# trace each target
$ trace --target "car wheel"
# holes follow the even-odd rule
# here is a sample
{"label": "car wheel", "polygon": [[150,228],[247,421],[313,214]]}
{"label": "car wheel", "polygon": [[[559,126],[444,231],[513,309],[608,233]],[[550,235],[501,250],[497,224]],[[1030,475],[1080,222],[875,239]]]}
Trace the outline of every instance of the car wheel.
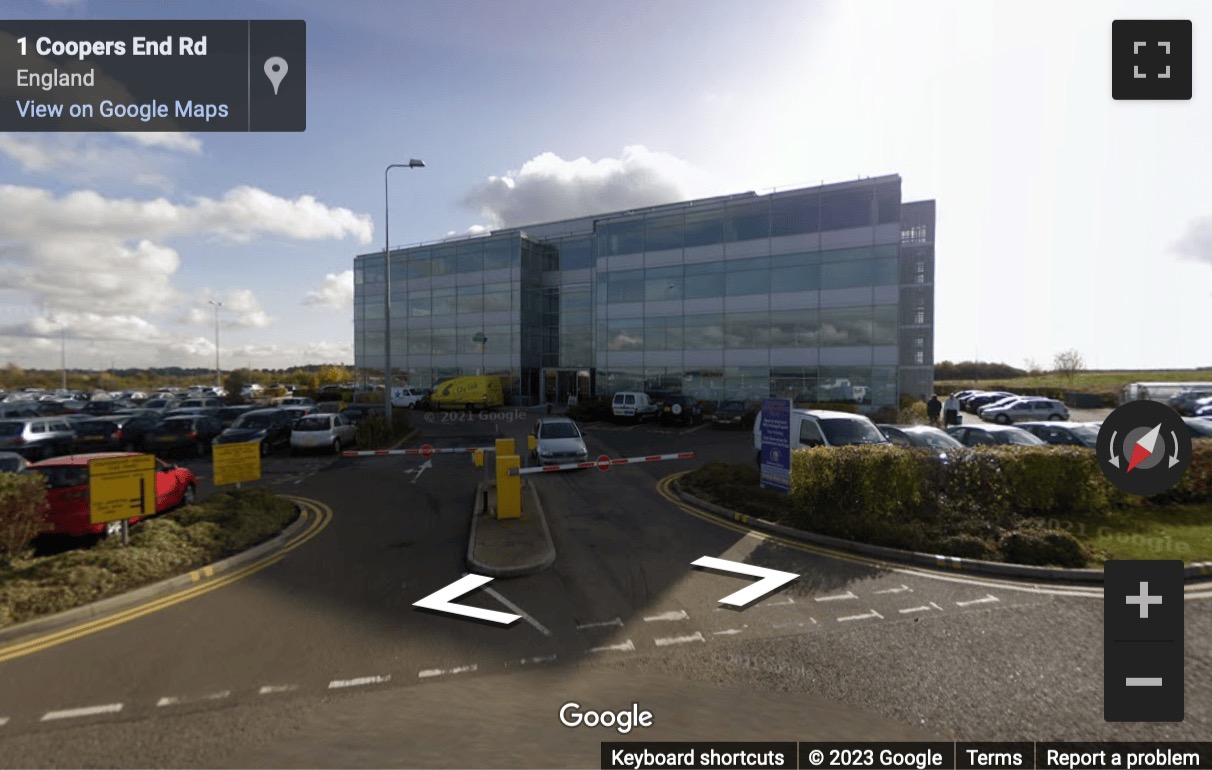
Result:
{"label": "car wheel", "polygon": [[341,443],[338,438],[334,438],[332,445],[332,449],[334,454],[340,454],[341,450]]}
{"label": "car wheel", "polygon": [[1054,421],[1063,421],[1064,417],[1059,414],[1051,414],[1048,419]]}
{"label": "car wheel", "polygon": [[1005,425],[1010,423],[1010,420],[1008,416],[1004,414],[1000,414],[995,417],[995,421],[999,424]]}
{"label": "car wheel", "polygon": [[196,501],[196,490],[194,484],[188,484],[182,498],[182,505],[193,505]]}

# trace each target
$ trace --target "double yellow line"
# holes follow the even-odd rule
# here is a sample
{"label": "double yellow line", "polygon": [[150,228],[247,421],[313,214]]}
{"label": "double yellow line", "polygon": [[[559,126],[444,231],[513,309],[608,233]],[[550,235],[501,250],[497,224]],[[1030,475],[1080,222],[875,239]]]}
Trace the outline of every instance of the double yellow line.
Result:
{"label": "double yellow line", "polygon": [[217,573],[211,565],[189,573],[193,586],[137,606],[31,639],[0,648],[0,663],[37,652],[105,630],[181,603],[226,586],[271,566],[314,537],[328,525],[333,515],[331,508],[316,500],[292,496],[282,496],[301,506],[304,515],[310,518],[309,525],[281,548],[250,564],[229,573]]}

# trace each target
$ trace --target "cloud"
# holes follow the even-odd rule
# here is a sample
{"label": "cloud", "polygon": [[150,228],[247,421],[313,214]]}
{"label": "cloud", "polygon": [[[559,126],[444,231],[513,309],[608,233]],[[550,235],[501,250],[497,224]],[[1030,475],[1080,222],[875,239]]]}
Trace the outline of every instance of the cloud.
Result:
{"label": "cloud", "polygon": [[115,135],[132,142],[142,147],[150,147],[192,154],[201,154],[202,145],[200,139],[188,133],[182,132],[117,132]]}
{"label": "cloud", "polygon": [[219,324],[223,328],[263,328],[271,325],[274,321],[262,308],[259,301],[251,290],[241,289],[228,292],[220,298],[210,291],[202,292],[196,302],[181,321],[193,324],[206,323],[214,325],[216,309],[211,300],[219,302],[218,313]]}
{"label": "cloud", "polygon": [[353,270],[347,270],[337,274],[331,273],[326,275],[323,282],[319,288],[307,293],[303,301],[303,305],[316,305],[340,309],[352,307],[354,293]]}
{"label": "cloud", "polygon": [[496,176],[477,186],[465,196],[464,203],[477,211],[494,229],[590,215],[673,202],[700,194],[705,187],[707,175],[676,156],[635,145],[625,147],[619,158],[602,158],[594,162],[584,157],[566,160],[551,152],[545,152],[526,162],[519,170]]}
{"label": "cloud", "polygon": [[1188,225],[1186,231],[1175,244],[1172,248],[1181,258],[1193,261],[1202,262],[1212,265],[1212,216],[1205,216],[1192,221]]}

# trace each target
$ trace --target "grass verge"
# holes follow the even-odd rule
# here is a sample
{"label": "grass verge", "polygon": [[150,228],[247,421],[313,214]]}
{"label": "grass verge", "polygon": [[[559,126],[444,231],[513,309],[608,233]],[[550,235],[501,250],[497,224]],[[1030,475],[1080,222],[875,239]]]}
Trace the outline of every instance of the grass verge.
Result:
{"label": "grass verge", "polygon": [[261,488],[217,493],[201,504],[181,508],[132,527],[130,546],[122,546],[118,538],[107,539],[90,548],[80,548],[44,557],[25,552],[0,569],[0,628],[81,606],[179,575],[247,549],[275,536],[298,517],[294,504]]}
{"label": "grass verge", "polygon": [[1119,559],[1183,559],[1186,563],[1212,561],[1212,504],[1155,506],[1141,505],[1118,511],[1095,523],[1088,524],[1080,520],[1072,522],[1072,533],[1092,550],[1092,562],[1100,564],[1106,560]]}

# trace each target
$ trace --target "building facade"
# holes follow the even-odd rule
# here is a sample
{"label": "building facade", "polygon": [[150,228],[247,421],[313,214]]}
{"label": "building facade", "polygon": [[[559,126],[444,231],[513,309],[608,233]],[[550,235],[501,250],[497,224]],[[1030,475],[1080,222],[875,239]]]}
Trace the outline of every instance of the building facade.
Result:
{"label": "building facade", "polygon": [[[679,391],[704,399],[782,397],[811,402],[852,401],[871,409],[896,404],[902,394],[916,398],[931,391],[933,372],[934,201],[902,203],[899,175],[764,194],[747,193],[529,226],[391,251],[391,354],[395,383],[427,386],[453,375],[484,373],[502,376],[513,403],[529,404],[622,390]],[[355,256],[355,361],[364,372],[382,373],[387,340],[384,252]]]}

